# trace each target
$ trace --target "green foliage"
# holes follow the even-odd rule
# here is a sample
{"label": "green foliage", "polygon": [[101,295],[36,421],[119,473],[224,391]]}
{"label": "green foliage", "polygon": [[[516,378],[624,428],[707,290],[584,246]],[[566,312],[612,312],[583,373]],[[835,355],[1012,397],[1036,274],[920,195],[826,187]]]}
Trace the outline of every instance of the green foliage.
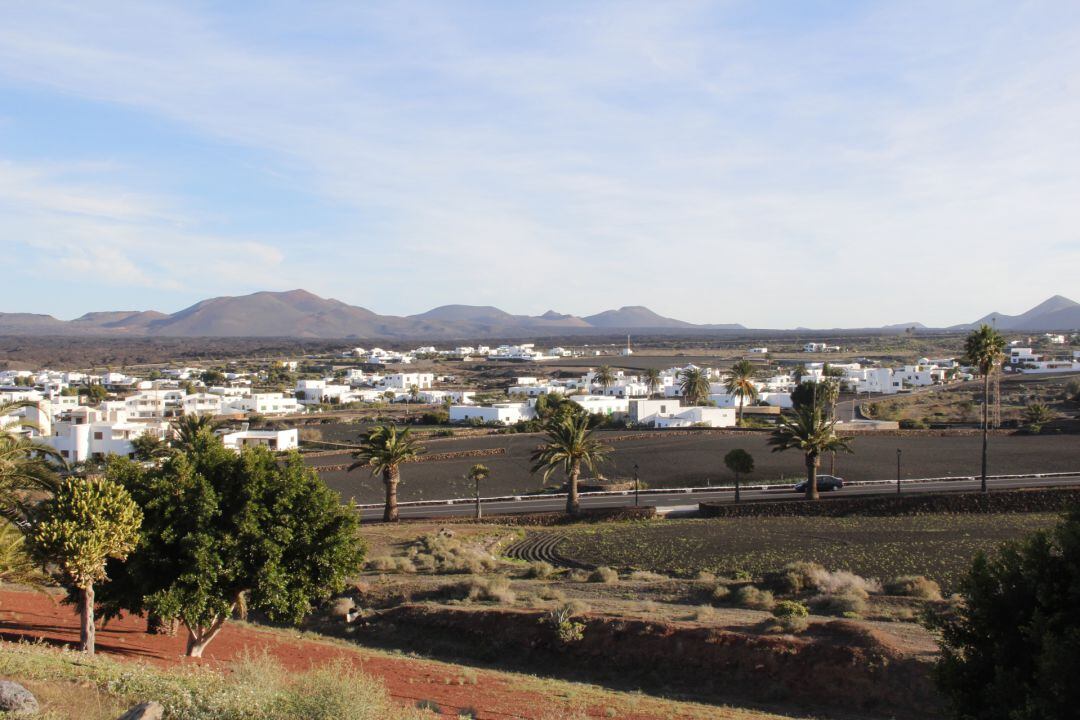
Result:
{"label": "green foliage", "polygon": [[739,419],[742,420],[742,411],[744,404],[754,402],[758,396],[758,390],[753,381],[756,373],[754,365],[749,360],[738,360],[731,368],[725,380],[725,388],[728,394],[739,400]]}
{"label": "green foliage", "polygon": [[661,374],[659,370],[655,368],[649,368],[644,371],[642,375],[642,381],[646,386],[650,396],[657,393],[661,384]]}
{"label": "green foliage", "polygon": [[357,520],[295,452],[281,463],[265,448],[251,448],[238,455],[216,444],[196,454],[173,454],[160,468],[147,469],[125,459],[110,460],[108,475],[128,488],[145,510],[144,538],[128,561],[108,568],[116,581],[105,599],[110,609],[149,610],[165,618],[178,618],[193,632],[219,624],[238,606],[259,611],[271,619],[298,624],[316,603],[343,589],[347,578],[361,568],[365,548],[357,536]]}
{"label": "green foliage", "polygon": [[92,403],[99,403],[107,399],[108,393],[105,387],[100,384],[92,384],[87,386],[85,392],[88,398],[88,401]]}
{"label": "green foliage", "polygon": [[977,369],[978,373],[985,376],[990,374],[1003,361],[1006,342],[1003,336],[990,326],[984,324],[974,330],[965,338],[963,362]]}
{"label": "green foliage", "polygon": [[410,434],[409,428],[400,429],[396,424],[386,424],[373,427],[361,441],[361,449],[353,453],[355,461],[348,469],[350,470],[366,467],[375,475],[396,474],[401,464],[410,461],[423,454],[424,450]]}
{"label": "green foliage", "polygon": [[683,397],[692,405],[703,405],[710,395],[711,386],[707,372],[704,368],[690,367],[683,370],[679,376],[679,386]]}
{"label": "green foliage", "polygon": [[105,568],[107,559],[123,559],[133,550],[140,537],[139,533],[143,514],[123,485],[102,477],[81,478],[72,477],[59,484],[54,496],[35,509],[30,541],[33,553],[44,561],[54,564],[64,584],[81,589],[107,579]]}
{"label": "green foliage", "polygon": [[582,413],[557,415],[545,426],[546,442],[531,454],[531,473],[542,473],[543,481],[547,481],[552,473],[561,469],[567,477],[570,487],[567,502],[567,512],[574,515],[577,511],[577,484],[582,466],[594,473],[610,452],[610,448],[594,437],[589,416]]}
{"label": "green foliage", "polygon": [[735,448],[728,452],[724,458],[724,465],[737,476],[753,473],[755,467],[752,455],[744,449],[740,448]]}
{"label": "green foliage", "polygon": [[962,603],[952,615],[937,618],[934,623],[940,631],[942,653],[935,675],[940,690],[951,703],[953,717],[960,719],[1021,720],[1074,717],[1080,702],[1080,685],[1075,681],[1080,667],[1080,615],[1077,611],[1080,582],[1080,510],[1074,510],[1052,531],[1035,533],[1023,541],[1005,544],[993,557],[978,556],[961,585]]}
{"label": "green foliage", "polygon": [[772,609],[772,615],[777,618],[802,617],[807,617],[809,612],[806,606],[799,602],[790,600],[783,600],[776,603]]}
{"label": "green foliage", "polygon": [[[24,520],[32,506],[26,491],[51,492],[57,487],[58,480],[51,463],[64,463],[63,457],[50,447],[31,440],[23,435],[0,429],[0,516],[15,521]],[[0,414],[5,414],[12,406],[0,406]]]}
{"label": "green foliage", "polygon": [[173,444],[176,449],[189,453],[197,453],[202,452],[214,446],[221,446],[221,441],[216,432],[224,423],[207,415],[184,415],[176,420],[173,430],[175,438]]}
{"label": "green foliage", "polygon": [[595,371],[594,378],[595,382],[599,383],[605,390],[613,384],[615,383],[616,377],[615,373],[611,367],[607,365],[602,365]]}
{"label": "green foliage", "polygon": [[39,588],[49,584],[49,579],[41,570],[39,566],[29,554],[23,534],[14,524],[6,520],[0,520],[0,582]]}
{"label": "green foliage", "polygon": [[941,586],[936,582],[920,575],[907,575],[894,578],[884,584],[884,591],[887,595],[913,597],[926,600],[942,600]]}
{"label": "green foliage", "polygon": [[1026,406],[1023,412],[1023,418],[1025,423],[1030,430],[1035,433],[1039,433],[1043,425],[1054,419],[1054,414],[1046,404],[1039,402],[1032,402]]}
{"label": "green foliage", "polygon": [[168,454],[169,450],[168,446],[158,437],[150,433],[143,433],[137,437],[132,441],[132,445],[135,459],[142,461],[149,461],[161,458]]}
{"label": "green foliage", "polygon": [[551,610],[542,622],[546,621],[549,626],[554,630],[559,641],[564,644],[569,644],[581,641],[584,637],[585,624],[575,620],[575,608],[571,605],[567,604]]}
{"label": "green foliage", "polygon": [[223,385],[226,381],[225,373],[214,367],[203,372],[200,378],[205,385],[210,386],[218,386]]}

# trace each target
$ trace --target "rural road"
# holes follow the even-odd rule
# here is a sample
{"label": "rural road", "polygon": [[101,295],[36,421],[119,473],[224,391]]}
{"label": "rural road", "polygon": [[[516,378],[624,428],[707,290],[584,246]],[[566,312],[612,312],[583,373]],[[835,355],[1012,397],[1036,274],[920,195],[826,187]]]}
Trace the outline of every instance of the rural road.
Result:
{"label": "rural road", "polygon": [[[663,508],[695,507],[700,501],[733,502],[734,494],[732,489],[688,493],[654,493],[641,495],[641,504]],[[560,497],[534,499],[519,501],[494,501],[482,503],[484,515],[492,515],[557,511],[565,508],[565,499]],[[401,518],[468,517],[475,512],[472,504],[443,505],[399,506]],[[902,482],[902,492],[906,494],[977,490],[980,486],[979,481],[966,479],[925,482]],[[990,490],[1031,487],[1070,486],[1080,485],[1080,474],[1066,477],[989,480]],[[880,485],[850,486],[836,492],[822,493],[823,498],[895,494],[897,489],[894,483]],[[743,490],[741,496],[743,502],[797,499],[801,496],[786,488]],[[628,495],[582,496],[582,506],[588,508],[603,508],[633,506],[634,498],[631,491]],[[382,518],[382,508],[365,508],[362,512],[363,521],[376,521]]]}

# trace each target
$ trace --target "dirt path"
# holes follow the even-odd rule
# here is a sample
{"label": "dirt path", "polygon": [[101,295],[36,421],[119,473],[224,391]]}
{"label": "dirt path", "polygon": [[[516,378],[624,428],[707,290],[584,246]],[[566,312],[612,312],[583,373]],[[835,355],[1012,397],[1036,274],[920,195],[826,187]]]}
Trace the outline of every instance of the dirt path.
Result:
{"label": "dirt path", "polygon": [[[183,658],[184,638],[145,634],[145,621],[137,617],[123,617],[98,628],[97,643],[98,651],[168,667],[190,663],[219,666],[236,658],[246,650],[266,651],[286,668],[300,672],[342,657],[385,683],[390,695],[405,705],[413,705],[422,700],[434,701],[442,708],[444,717],[455,717],[466,708],[475,709],[483,720],[562,718],[579,711],[596,718],[616,717],[628,720],[651,720],[655,718],[768,720],[777,716],[684,703],[670,703],[635,695],[610,692],[588,686],[539,680],[523,675],[471,669],[438,662],[401,657],[236,623],[228,624],[200,661]],[[6,588],[0,590],[0,639],[7,641],[38,640],[61,646],[72,646],[78,642],[78,618],[72,607],[61,605],[56,597]]]}

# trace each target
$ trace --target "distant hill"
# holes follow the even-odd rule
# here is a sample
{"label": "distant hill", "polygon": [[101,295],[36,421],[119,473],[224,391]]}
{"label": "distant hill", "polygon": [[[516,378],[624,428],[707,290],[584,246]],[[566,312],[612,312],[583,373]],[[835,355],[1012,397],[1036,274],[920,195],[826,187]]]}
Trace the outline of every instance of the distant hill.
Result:
{"label": "distant hill", "polygon": [[695,326],[690,323],[661,316],[643,306],[625,306],[615,310],[609,310],[593,315],[587,316],[583,319],[591,326],[598,328],[622,328],[626,329],[641,328],[689,328]]}
{"label": "distant hill", "polygon": [[1080,303],[1060,295],[1055,295],[1023,313],[1015,316],[1006,315],[996,312],[991,313],[970,324],[954,326],[958,329],[975,328],[982,324],[994,325],[1000,330],[1029,331],[1046,330],[1069,330],[1080,329]]}

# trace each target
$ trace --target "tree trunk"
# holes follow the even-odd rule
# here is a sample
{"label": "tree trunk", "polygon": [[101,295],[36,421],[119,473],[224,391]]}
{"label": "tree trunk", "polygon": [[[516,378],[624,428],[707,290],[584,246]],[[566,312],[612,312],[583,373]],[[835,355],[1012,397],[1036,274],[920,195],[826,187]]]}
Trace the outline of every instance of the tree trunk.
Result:
{"label": "tree trunk", "polygon": [[203,657],[204,650],[210,643],[220,632],[226,620],[227,616],[223,615],[217,618],[208,626],[202,625],[198,625],[194,627],[186,626],[188,630],[188,635],[186,647],[186,654],[188,657],[199,658]]}
{"label": "tree trunk", "polygon": [[385,505],[383,518],[384,522],[397,522],[399,518],[397,498],[397,492],[400,475],[396,467],[384,473],[385,497]]}
{"label": "tree trunk", "polygon": [[93,585],[91,584],[81,588],[80,607],[80,636],[81,650],[92,656],[95,652],[94,600],[95,596]]}
{"label": "tree trunk", "polygon": [[175,636],[177,622],[175,618],[166,621],[161,615],[152,612],[147,614],[146,629],[146,634],[159,635]]}
{"label": "tree trunk", "polygon": [[566,511],[568,515],[576,517],[580,512],[580,502],[578,492],[578,480],[580,472],[579,466],[575,463],[572,467],[568,480],[568,491],[567,496]]}
{"label": "tree trunk", "polygon": [[480,498],[479,481],[478,479],[475,483],[475,519],[481,519],[482,515],[482,510]]}
{"label": "tree trunk", "polygon": [[984,376],[983,408],[982,431],[981,477],[981,492],[988,492],[987,479],[988,434],[989,389],[989,371]]}
{"label": "tree trunk", "polygon": [[739,503],[741,498],[740,495],[740,476],[737,471],[735,474],[735,503]]}
{"label": "tree trunk", "polygon": [[743,419],[743,408],[744,400],[742,396],[740,396],[738,412],[737,421],[737,425],[741,427]]}
{"label": "tree trunk", "polygon": [[819,493],[817,487],[817,468],[819,464],[819,456],[815,453],[807,453],[805,459],[807,480],[807,484],[804,497],[808,500],[819,500]]}
{"label": "tree trunk", "polygon": [[830,454],[830,474],[834,476],[836,471],[835,467],[836,461],[836,452],[832,451]]}

